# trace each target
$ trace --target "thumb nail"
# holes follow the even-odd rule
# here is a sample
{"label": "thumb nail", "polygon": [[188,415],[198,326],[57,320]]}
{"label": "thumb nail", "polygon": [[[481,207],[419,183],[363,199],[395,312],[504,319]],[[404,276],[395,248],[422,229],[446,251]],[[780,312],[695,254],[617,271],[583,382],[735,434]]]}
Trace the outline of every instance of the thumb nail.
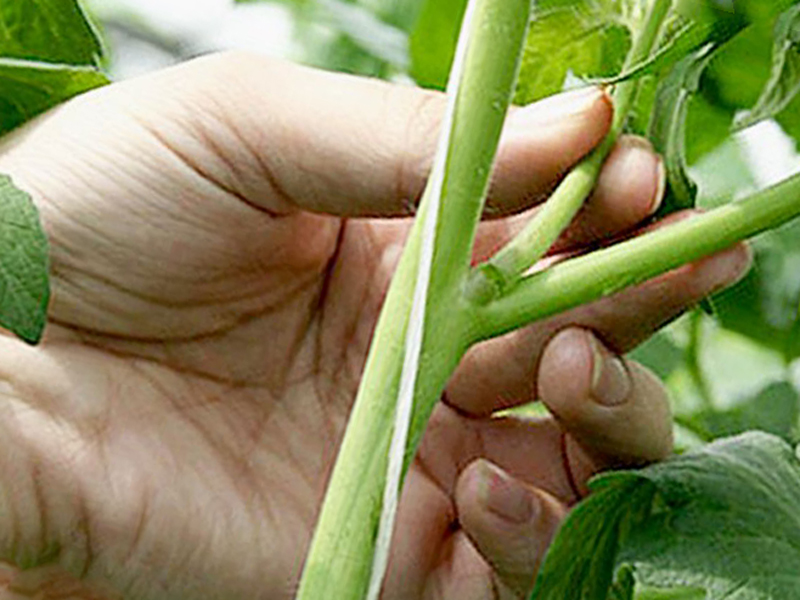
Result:
{"label": "thumb nail", "polygon": [[621,359],[614,355],[597,340],[594,335],[589,334],[593,358],[591,389],[591,395],[596,402],[602,405],[611,407],[623,404],[627,399],[631,391],[631,381],[628,371]]}
{"label": "thumb nail", "polygon": [[513,524],[522,524],[530,521],[536,513],[537,507],[537,500],[531,491],[523,484],[495,465],[486,461],[481,461],[480,474],[479,501],[486,510],[503,520]]}
{"label": "thumb nail", "polygon": [[608,96],[604,88],[594,87],[589,87],[553,96],[519,109],[512,113],[509,120],[509,125],[512,129],[528,129],[535,126],[550,125],[569,118],[589,111],[596,102],[603,100],[608,100]]}

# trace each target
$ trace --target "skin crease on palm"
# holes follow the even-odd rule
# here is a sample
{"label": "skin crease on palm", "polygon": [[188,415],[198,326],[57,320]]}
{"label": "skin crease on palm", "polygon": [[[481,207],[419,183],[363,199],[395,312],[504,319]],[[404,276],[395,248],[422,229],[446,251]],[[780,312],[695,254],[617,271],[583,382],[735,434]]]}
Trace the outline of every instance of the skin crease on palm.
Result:
{"label": "skin crease on palm", "polygon": [[[46,340],[37,349],[0,335],[0,558],[8,564],[0,575],[0,599],[51,598],[154,600],[291,599],[296,588],[317,512],[358,384],[371,334],[409,223],[405,217],[424,186],[444,105],[440,95],[239,54],[224,53],[90,93],[37,119],[0,142],[0,169],[33,194],[52,242],[53,298]],[[407,478],[383,600],[470,600],[523,598],[560,519],[584,492],[587,478],[598,470],[664,458],[672,445],[664,389],[644,368],[618,358],[702,296],[738,279],[750,264],[747,248],[737,247],[637,288],[472,349],[452,380]],[[512,217],[540,202],[562,174],[605,135],[613,111],[605,93],[593,89],[563,96],[510,114],[486,212],[475,259],[490,255],[530,214]],[[571,253],[634,230],[658,205],[660,162],[643,140],[623,137],[609,159],[594,194],[558,248]],[[539,398],[557,417],[545,419],[491,418],[492,412]]]}

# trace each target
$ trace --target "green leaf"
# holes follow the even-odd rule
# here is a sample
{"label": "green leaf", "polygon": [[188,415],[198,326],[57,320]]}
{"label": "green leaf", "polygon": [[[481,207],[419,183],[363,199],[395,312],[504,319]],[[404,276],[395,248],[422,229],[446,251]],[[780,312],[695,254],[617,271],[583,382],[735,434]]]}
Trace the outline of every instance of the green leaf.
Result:
{"label": "green leaf", "polygon": [[452,64],[461,23],[466,10],[467,0],[427,0],[423,6],[418,20],[410,38],[411,75],[420,86],[443,90],[446,85],[450,68]]}
{"label": "green leaf", "polygon": [[653,588],[691,588],[671,597],[683,598],[699,589],[706,589],[706,600],[795,600],[800,584],[800,465],[790,445],[775,437],[757,432],[716,442],[690,453],[638,471],[606,474],[591,482],[595,492],[575,509],[567,519],[547,555],[533,594],[534,600],[606,600],[614,569],[626,564],[632,566],[637,582]]}
{"label": "green leaf", "polygon": [[615,12],[609,2],[593,3],[577,2],[565,7],[543,8],[538,11],[531,26],[522,60],[517,92],[514,101],[518,104],[526,104],[562,91],[569,76],[581,79],[593,79],[609,77],[619,72],[631,43],[629,30],[623,22],[621,13]]}
{"label": "green leaf", "polygon": [[619,559],[634,565],[638,582],[657,587],[685,586],[707,589],[707,600],[795,600],[800,583],[800,463],[789,445],[775,437],[759,433],[752,433],[718,442],[686,456],[647,468],[641,474],[656,486],[663,505],[655,507],[641,526],[632,532]]}
{"label": "green leaf", "polygon": [[617,574],[608,595],[608,600],[634,600],[635,582],[633,569],[630,565],[624,565]]}
{"label": "green leaf", "polygon": [[99,67],[102,54],[102,46],[98,36],[87,17],[79,1],[75,0],[3,0],[0,4],[0,56],[9,58],[81,66],[92,66]]}
{"label": "green leaf", "polygon": [[647,75],[656,75],[663,73],[687,56],[697,52],[709,44],[716,46],[722,45],[740,33],[747,25],[747,21],[742,15],[730,10],[719,9],[713,2],[695,0],[685,3],[674,10],[658,49],[651,57],[621,74],[604,81],[607,85]]}
{"label": "green leaf", "polygon": [[0,136],[33,117],[78,94],[109,82],[98,69],[103,49],[95,32],[77,0],[4,0],[0,5]]}
{"label": "green leaf", "polygon": [[795,0],[738,0],[734,3],[738,13],[743,15],[749,25],[726,44],[709,69],[707,76],[707,87],[710,99],[717,105],[734,111],[750,109],[756,104],[770,77],[773,65],[773,55],[774,33],[777,20],[781,14],[795,4]]}
{"label": "green leaf", "polygon": [[49,269],[48,242],[40,223],[38,213],[28,194],[16,188],[8,177],[0,175],[0,326],[8,329],[29,343],[39,342],[44,329],[49,298]]}
{"label": "green leaf", "polygon": [[80,93],[106,84],[107,80],[103,74],[92,68],[81,68],[13,60],[0,58],[0,134],[7,132],[44,111]]}
{"label": "green leaf", "polygon": [[637,520],[637,507],[649,508],[655,489],[634,474],[620,473],[610,475],[598,483],[593,494],[574,509],[564,523],[549,550],[536,581],[531,600],[606,600],[612,582],[620,540]]}
{"label": "green leaf", "polygon": [[701,75],[713,57],[716,46],[709,45],[680,61],[660,85],[655,98],[653,114],[649,129],[649,136],[657,151],[662,154],[667,172],[668,192],[660,212],[663,214],[680,209],[694,207],[699,189],[687,172],[688,165],[686,146],[686,125],[690,100],[699,89]]}
{"label": "green leaf", "polygon": [[772,70],[771,76],[755,107],[742,119],[737,124],[738,129],[744,128],[773,117],[785,109],[800,90],[800,4],[791,8],[780,16],[776,26]]}

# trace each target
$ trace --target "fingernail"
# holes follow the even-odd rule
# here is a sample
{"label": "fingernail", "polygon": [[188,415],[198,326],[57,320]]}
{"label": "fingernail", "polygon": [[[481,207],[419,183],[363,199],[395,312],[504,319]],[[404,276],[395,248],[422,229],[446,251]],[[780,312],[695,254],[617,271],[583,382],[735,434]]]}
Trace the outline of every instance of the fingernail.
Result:
{"label": "fingernail", "polygon": [[754,257],[752,247],[748,244],[743,244],[733,249],[726,251],[717,256],[705,259],[700,264],[698,278],[698,286],[707,294],[734,285],[746,276],[752,266]]}
{"label": "fingernail", "polygon": [[652,215],[656,213],[662,204],[666,192],[667,182],[667,172],[665,164],[663,160],[660,156],[657,156],[657,173],[658,183],[656,193],[652,203],[648,214]]}
{"label": "fingernail", "polygon": [[593,356],[592,379],[590,392],[593,399],[599,404],[610,407],[619,406],[627,400],[631,390],[631,382],[628,372],[621,359],[608,351],[592,334],[588,334]]}
{"label": "fingernail", "polygon": [[525,486],[498,467],[487,461],[481,461],[479,500],[486,509],[498,517],[512,524],[520,524],[528,522],[534,517],[537,505],[532,493]]}
{"label": "fingernail", "polygon": [[639,173],[648,177],[648,181],[657,180],[655,192],[648,209],[648,215],[654,214],[661,205],[666,188],[667,180],[667,175],[664,163],[660,156],[656,153],[652,143],[647,139],[640,136],[629,135],[622,138],[619,143],[625,150],[623,165],[620,171],[628,174]]}
{"label": "fingernail", "polygon": [[548,125],[554,122],[578,115],[587,112],[597,102],[603,98],[607,98],[607,94],[603,88],[595,87],[590,87],[550,97],[517,110],[512,113],[509,120],[510,126],[514,129],[527,129],[535,126]]}

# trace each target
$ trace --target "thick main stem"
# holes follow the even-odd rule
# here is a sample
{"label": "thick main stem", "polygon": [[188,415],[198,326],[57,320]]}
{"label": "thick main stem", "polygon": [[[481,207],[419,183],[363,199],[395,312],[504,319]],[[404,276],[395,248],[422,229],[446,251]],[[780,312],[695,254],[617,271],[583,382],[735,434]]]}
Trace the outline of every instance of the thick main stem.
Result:
{"label": "thick main stem", "polygon": [[[629,80],[619,84],[614,91],[615,114],[611,128],[605,140],[567,175],[541,209],[520,234],[490,260],[487,265],[477,269],[476,278],[487,276],[493,286],[499,288],[494,295],[502,294],[505,287],[512,284],[527,270],[544,256],[572,221],[592,191],[605,161],[623,130],[639,86],[639,81]],[[643,28],[638,34],[626,59],[623,72],[647,60],[657,43],[663,24],[672,5],[672,0],[653,0]],[[470,286],[477,295],[486,298],[487,293],[480,291],[481,285],[477,281]]]}
{"label": "thick main stem", "polygon": [[755,194],[746,199],[682,221],[622,243],[558,264],[547,270],[524,279],[504,297],[477,309],[473,318],[482,325],[475,340],[498,336],[544,318],[616,293],[681,266],[732,246],[736,243],[783,224],[800,215],[800,174],[775,186]]}
{"label": "thick main stem", "polygon": [[[445,171],[430,179],[439,182],[440,199],[420,360],[414,388],[414,408],[406,457],[412,456],[438,398],[466,348],[468,311],[461,292],[469,272],[473,241],[482,210],[492,164],[515,81],[532,0],[471,0],[476,6],[463,73],[453,73],[459,92],[445,129],[448,142],[440,151],[447,154],[436,159],[436,167]],[[404,358],[412,294],[418,283],[423,231],[421,219],[416,221],[384,304],[357,397],[340,450],[305,565],[297,600],[362,600],[368,587],[387,471],[387,458]],[[430,183],[423,198],[420,215],[437,204],[430,199],[436,187]]]}

